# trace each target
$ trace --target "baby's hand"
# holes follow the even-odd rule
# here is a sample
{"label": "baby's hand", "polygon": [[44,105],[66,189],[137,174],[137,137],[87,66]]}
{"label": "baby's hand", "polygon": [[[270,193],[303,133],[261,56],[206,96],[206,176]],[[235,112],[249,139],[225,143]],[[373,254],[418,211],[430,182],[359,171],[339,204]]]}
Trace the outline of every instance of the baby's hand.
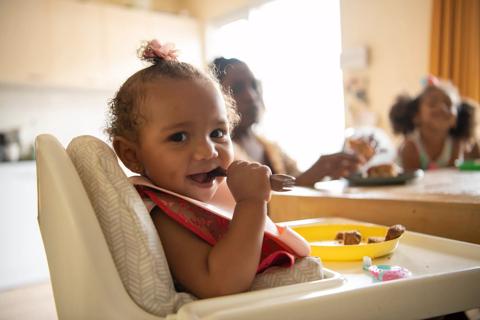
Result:
{"label": "baby's hand", "polygon": [[269,167],[253,162],[248,162],[239,160],[233,162],[229,167],[227,171],[227,184],[231,192],[237,203],[241,201],[249,200],[264,201],[269,202],[271,194],[270,181],[271,171]]}

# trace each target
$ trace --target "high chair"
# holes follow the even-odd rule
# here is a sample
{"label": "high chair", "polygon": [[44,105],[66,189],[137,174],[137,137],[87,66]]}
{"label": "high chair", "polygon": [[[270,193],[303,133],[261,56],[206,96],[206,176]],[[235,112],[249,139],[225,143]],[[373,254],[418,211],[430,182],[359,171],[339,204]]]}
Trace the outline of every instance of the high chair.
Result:
{"label": "high chair", "polygon": [[[191,317],[189,303],[195,305],[195,313],[202,308],[210,312],[253,302],[266,296],[280,298],[293,292],[311,291],[312,286],[325,288],[341,284],[340,274],[326,270],[326,280],[303,284],[307,286],[288,290],[278,288],[192,302],[195,298],[187,294],[175,292],[164,254],[152,223],[148,223],[149,217],[139,197],[118,198],[119,193],[136,193],[119,171],[118,163],[112,163],[113,152],[101,141],[92,137],[82,137],[89,142],[73,140],[66,151],[56,138],[50,135],[39,135],[36,140],[36,150],[38,201],[38,220],[47,256],[58,319],[165,319],[155,314],[165,313],[166,318],[187,319]],[[105,204],[118,207],[118,211],[143,210],[146,220],[113,221],[97,218],[98,211]],[[112,188],[109,194],[102,194],[102,190],[85,180],[85,175],[101,182],[105,188]],[[82,163],[79,153],[89,154],[95,163]],[[132,251],[128,257],[115,256],[115,251]],[[102,222],[114,231],[102,229]],[[135,270],[125,271],[129,268],[127,259]],[[91,197],[98,198],[92,204]],[[83,175],[83,183],[78,173]],[[143,264],[136,261],[144,259]],[[127,242],[126,248],[120,248]]]}
{"label": "high chair", "polygon": [[[38,220],[46,252],[57,312],[59,319],[143,319],[147,320],[164,319],[343,319],[347,318],[366,319],[399,319],[424,318],[476,307],[480,293],[480,246],[409,232],[402,238],[402,247],[392,257],[380,258],[378,262],[398,264],[409,268],[413,273],[412,279],[375,283],[363,270],[360,262],[331,263],[327,265],[342,274],[324,268],[325,279],[209,299],[197,300],[188,294],[175,292],[161,244],[143,203],[122,172],[111,149],[98,139],[91,137],[80,137],[73,140],[66,150],[52,135],[39,135],[36,140],[36,149],[38,201]],[[116,215],[109,217],[100,212],[111,207]]]}
{"label": "high chair", "polygon": [[40,135],[36,140],[36,152],[38,203],[38,220],[47,256],[57,313],[60,319],[140,319],[153,320],[159,318],[146,312],[133,302],[123,286],[94,211],[77,172],[65,150],[54,136]]}

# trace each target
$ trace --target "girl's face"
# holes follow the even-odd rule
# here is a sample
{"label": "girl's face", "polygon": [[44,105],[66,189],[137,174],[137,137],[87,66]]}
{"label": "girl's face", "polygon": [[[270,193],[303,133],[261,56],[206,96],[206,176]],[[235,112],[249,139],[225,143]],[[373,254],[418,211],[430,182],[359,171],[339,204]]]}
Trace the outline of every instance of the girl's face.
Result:
{"label": "girl's face", "polygon": [[240,115],[240,122],[236,129],[247,129],[259,121],[260,115],[264,108],[263,101],[257,81],[247,65],[241,63],[237,63],[228,66],[226,70],[225,76],[222,82],[222,86],[230,90],[235,101],[237,109]]}
{"label": "girl's face", "polygon": [[155,184],[166,189],[203,201],[208,201],[214,196],[219,184],[226,178],[222,177],[213,178],[207,174],[218,167],[226,169],[233,160],[233,150],[228,127],[227,112],[223,98],[214,85],[206,81],[198,80],[187,80],[163,79],[157,81],[147,89],[147,94],[141,109],[141,113],[146,119],[139,132],[137,155],[139,161],[143,167],[143,173]]}
{"label": "girl's face", "polygon": [[432,88],[425,92],[420,101],[420,106],[416,121],[422,126],[430,129],[447,131],[454,127],[456,123],[456,109],[448,95],[442,90],[436,88]]}

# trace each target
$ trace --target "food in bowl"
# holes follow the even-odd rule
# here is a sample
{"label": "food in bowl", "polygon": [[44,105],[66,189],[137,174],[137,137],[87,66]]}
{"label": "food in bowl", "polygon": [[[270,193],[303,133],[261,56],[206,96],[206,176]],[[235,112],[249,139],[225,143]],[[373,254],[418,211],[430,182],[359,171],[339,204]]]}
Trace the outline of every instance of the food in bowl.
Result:
{"label": "food in bowl", "polygon": [[399,237],[405,232],[405,228],[404,226],[400,224],[395,224],[397,225],[394,225],[389,228],[385,237],[385,241],[391,240],[395,239]]}
{"label": "food in bowl", "polygon": [[[390,226],[386,233],[385,237],[369,237],[366,242],[369,244],[392,240],[397,238],[401,236],[406,230],[404,226],[400,224],[395,224],[397,225]],[[336,234],[335,240],[344,245],[354,245],[362,243],[362,236],[360,232],[356,230],[351,230],[349,231],[341,231]]]}

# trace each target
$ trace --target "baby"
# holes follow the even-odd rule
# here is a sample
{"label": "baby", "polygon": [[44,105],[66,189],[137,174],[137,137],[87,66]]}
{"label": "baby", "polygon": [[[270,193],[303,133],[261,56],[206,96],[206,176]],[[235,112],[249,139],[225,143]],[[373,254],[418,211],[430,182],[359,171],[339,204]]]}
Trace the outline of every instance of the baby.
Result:
{"label": "baby", "polygon": [[[271,174],[269,167],[256,163],[241,161],[233,161],[233,152],[230,134],[238,118],[231,99],[223,92],[213,77],[186,63],[177,61],[176,50],[170,45],[161,45],[156,39],[144,44],[138,54],[152,65],[134,74],[123,84],[110,104],[110,118],[107,130],[111,138],[116,153],[127,168],[143,177],[137,188],[146,203],[161,240],[176,286],[201,298],[231,294],[249,290],[256,274],[273,265],[292,265],[295,259],[301,255],[287,247],[266,240],[264,236],[265,225],[268,221],[267,206],[271,193],[269,178]],[[217,171],[226,171],[228,187],[235,201],[233,216],[230,221],[223,220],[198,207],[175,196],[172,192],[203,202],[210,202],[226,179],[217,175]]]}

